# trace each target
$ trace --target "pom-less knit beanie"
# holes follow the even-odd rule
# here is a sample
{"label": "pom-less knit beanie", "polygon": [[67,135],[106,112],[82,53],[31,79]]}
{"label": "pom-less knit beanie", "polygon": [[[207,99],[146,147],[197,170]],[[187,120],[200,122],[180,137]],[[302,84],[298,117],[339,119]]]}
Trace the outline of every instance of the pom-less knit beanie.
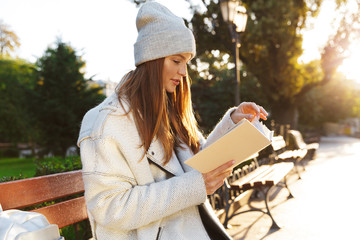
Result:
{"label": "pom-less knit beanie", "polygon": [[139,10],[136,20],[136,24],[138,32],[137,40],[134,46],[135,65],[137,66],[147,61],[148,61],[180,53],[191,53],[193,58],[196,53],[195,40],[192,31],[186,27],[183,19],[175,15],[166,7],[156,2],[146,2]]}

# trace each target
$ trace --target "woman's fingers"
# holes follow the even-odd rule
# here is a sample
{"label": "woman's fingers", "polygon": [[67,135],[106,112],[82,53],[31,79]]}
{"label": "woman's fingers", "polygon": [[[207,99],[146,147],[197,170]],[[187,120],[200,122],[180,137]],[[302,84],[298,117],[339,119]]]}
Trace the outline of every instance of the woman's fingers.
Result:
{"label": "woman's fingers", "polygon": [[[254,116],[250,119],[253,120],[255,117],[260,118],[266,120],[268,115],[267,111],[261,106],[253,102],[244,102],[240,104],[238,109],[244,114],[251,114]],[[251,118],[247,117],[245,118],[249,119]]]}
{"label": "woman's fingers", "polygon": [[211,176],[216,176],[222,174],[228,170],[235,162],[236,161],[233,160],[229,161],[213,170],[209,172]]}
{"label": "woman's fingers", "polygon": [[260,108],[260,118],[265,119],[263,120],[267,120],[268,113],[267,112],[263,107],[259,106]]}
{"label": "woman's fingers", "polygon": [[220,187],[221,187],[226,177],[230,176],[232,172],[232,166],[234,165],[235,161],[230,161],[226,163],[211,171],[207,173],[202,174],[203,176],[206,188],[207,195],[211,195],[212,194]]}

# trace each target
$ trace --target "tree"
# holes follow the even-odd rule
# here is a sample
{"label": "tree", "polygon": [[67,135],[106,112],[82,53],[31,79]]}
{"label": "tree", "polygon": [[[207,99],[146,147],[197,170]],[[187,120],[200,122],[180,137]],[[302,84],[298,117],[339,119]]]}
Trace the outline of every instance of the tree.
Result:
{"label": "tree", "polygon": [[56,155],[65,155],[67,149],[71,146],[76,145],[76,143],[82,118],[86,111],[104,99],[100,88],[89,88],[87,84],[88,80],[84,78],[84,74],[82,71],[85,65],[80,56],[77,56],[76,51],[70,46],[58,39],[54,48],[48,48],[43,56],[36,62],[39,69],[39,77],[35,91],[37,102],[35,106],[38,118],[37,121],[41,130],[41,145],[45,148],[46,152],[51,152]]}
{"label": "tree", "polygon": [[18,36],[12,31],[10,30],[9,26],[2,22],[4,21],[0,20],[0,56],[6,56],[10,55],[10,52],[14,51],[16,47],[19,47],[20,45]]}
{"label": "tree", "polygon": [[303,126],[308,126],[321,127],[326,122],[337,122],[350,117],[360,117],[360,88],[356,88],[356,83],[350,80],[346,80],[345,77],[340,74],[335,74],[332,81],[325,85],[320,87],[320,86],[311,89],[304,100],[304,104],[299,107],[300,116],[300,120]]}
{"label": "tree", "polygon": [[[224,58],[229,56],[226,54],[222,54],[218,51],[212,51],[212,53],[204,54],[198,58],[198,63],[204,65],[205,70],[200,72],[196,71],[190,71],[189,73],[192,80],[191,90],[192,92],[192,99],[194,106],[195,115],[198,121],[200,127],[205,133],[209,133],[222,115],[224,114],[224,110],[232,106],[233,98],[234,98],[231,90],[234,86],[230,81],[233,77],[233,71],[227,71],[227,67]],[[199,68],[195,63],[190,66],[195,69]]]}
{"label": "tree", "polygon": [[[302,103],[308,92],[313,88],[324,84],[331,80],[336,69],[344,58],[349,40],[357,38],[355,32],[359,31],[359,12],[352,14],[345,14],[337,33],[330,39],[328,45],[324,48],[321,67],[322,77],[318,74],[319,66],[302,65],[297,62],[302,53],[302,31],[306,26],[307,17],[316,17],[322,0],[299,1],[255,0],[244,0],[243,3],[247,9],[249,17],[246,31],[241,34],[241,40],[240,57],[243,64],[243,70],[262,88],[262,93],[265,98],[273,119],[280,123],[290,124],[296,129],[298,121],[298,108]],[[232,56],[231,50],[233,45],[230,41],[230,35],[222,19],[217,1],[203,1],[208,11],[201,13],[193,6],[194,14],[190,24],[197,40],[197,51],[199,56],[215,49],[228,53]],[[347,2],[346,0],[337,1],[338,6]],[[259,101],[255,97],[252,101]],[[241,91],[241,96],[245,95]]]}
{"label": "tree", "polygon": [[21,142],[32,142],[36,134],[33,130],[34,120],[31,109],[31,99],[30,94],[34,88],[36,80],[36,70],[34,65],[23,60],[17,59],[4,59],[0,58],[0,120],[0,142],[9,142],[14,144]]}
{"label": "tree", "polygon": [[[268,106],[272,119],[281,124],[291,124],[293,128],[297,128],[298,118],[298,109],[306,95],[312,88],[327,83],[336,69],[343,56],[338,54],[342,51],[346,52],[346,43],[350,36],[349,32],[353,32],[355,24],[351,24],[359,20],[359,16],[343,22],[344,27],[340,27],[337,35],[329,41],[330,45],[323,52],[323,62],[320,69],[324,74],[321,79],[318,74],[318,66],[303,65],[298,63],[298,59],[302,54],[302,31],[306,26],[307,18],[317,16],[322,0],[292,0],[288,1],[268,0],[243,0],[242,3],[246,6],[249,17],[246,31],[241,34],[240,58],[243,64],[243,71],[248,77],[242,80],[241,96],[251,96],[250,89],[244,89],[243,86],[251,82],[253,86],[259,86],[262,91],[261,101],[266,98],[264,106]],[[222,18],[217,0],[202,1],[207,10],[203,12],[198,10],[197,6],[192,5],[192,1],[188,0],[194,13],[188,25],[192,28],[197,42],[197,58],[194,71],[206,72],[197,61],[200,60],[211,67],[206,56],[214,50],[218,50],[222,53],[230,54],[229,62],[234,62],[232,56],[233,43],[227,25]],[[251,101],[259,102],[255,93]],[[336,2],[339,6],[347,0],[340,0]],[[221,76],[230,77],[227,73]],[[142,1],[136,1],[139,5]],[[230,69],[222,69],[226,72]],[[312,78],[312,74],[317,75]]]}
{"label": "tree", "polygon": [[240,50],[240,56],[248,71],[254,75],[261,85],[263,93],[267,100],[272,117],[277,123],[284,124],[291,124],[293,128],[297,128],[297,106],[299,102],[297,96],[305,85],[313,81],[318,80],[318,78],[304,78],[305,68],[298,63],[298,59],[302,53],[302,38],[301,31],[305,26],[306,19],[309,14],[315,16],[321,1],[312,1],[311,8],[306,1],[279,1],[273,0],[269,1],[259,0],[255,1],[244,1],[248,8],[249,16],[248,28],[242,37],[242,47]]}

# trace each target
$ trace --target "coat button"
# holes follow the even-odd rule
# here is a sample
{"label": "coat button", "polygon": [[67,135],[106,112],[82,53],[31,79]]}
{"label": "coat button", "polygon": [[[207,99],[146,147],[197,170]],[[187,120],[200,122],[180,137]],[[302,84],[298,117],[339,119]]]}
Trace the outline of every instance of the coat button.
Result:
{"label": "coat button", "polygon": [[156,154],[152,151],[151,150],[151,155],[155,155]]}

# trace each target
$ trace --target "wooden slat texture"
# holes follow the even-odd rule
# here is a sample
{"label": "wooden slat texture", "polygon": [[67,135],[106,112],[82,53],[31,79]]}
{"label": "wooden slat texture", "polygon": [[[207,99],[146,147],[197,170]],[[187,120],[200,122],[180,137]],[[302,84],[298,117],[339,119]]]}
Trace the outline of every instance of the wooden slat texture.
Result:
{"label": "wooden slat texture", "polygon": [[88,218],[86,209],[85,198],[83,197],[73,199],[69,200],[52,205],[38,209],[32,211],[37,212],[43,214],[48,220],[52,224],[57,224],[59,228],[61,228],[83,220]]}
{"label": "wooden slat texture", "polygon": [[271,175],[268,176],[268,179],[265,184],[269,186],[275,185],[279,183],[284,177],[285,176],[293,169],[294,165],[292,162],[283,162],[275,165],[279,165],[276,169],[276,171],[273,171]]}
{"label": "wooden slat texture", "polygon": [[245,190],[258,187],[265,186],[271,186],[275,185],[290,172],[294,165],[292,162],[285,162],[281,163],[277,163],[272,165],[264,165],[256,169],[252,172],[236,181],[230,184],[233,189],[240,190]]}
{"label": "wooden slat texture", "polygon": [[68,172],[20,180],[10,182],[0,183],[0,202],[4,210],[14,208],[19,208],[29,206],[40,203],[79,193],[84,192],[84,183],[83,185],[81,170]]}
{"label": "wooden slat texture", "polygon": [[[259,174],[266,171],[270,166],[268,165],[264,165],[257,168],[253,171],[249,173],[237,180],[231,183],[230,182],[231,187],[237,190],[241,190],[244,186],[245,184],[245,187],[250,187],[252,181],[257,178]],[[250,186],[247,186],[248,185]]]}

